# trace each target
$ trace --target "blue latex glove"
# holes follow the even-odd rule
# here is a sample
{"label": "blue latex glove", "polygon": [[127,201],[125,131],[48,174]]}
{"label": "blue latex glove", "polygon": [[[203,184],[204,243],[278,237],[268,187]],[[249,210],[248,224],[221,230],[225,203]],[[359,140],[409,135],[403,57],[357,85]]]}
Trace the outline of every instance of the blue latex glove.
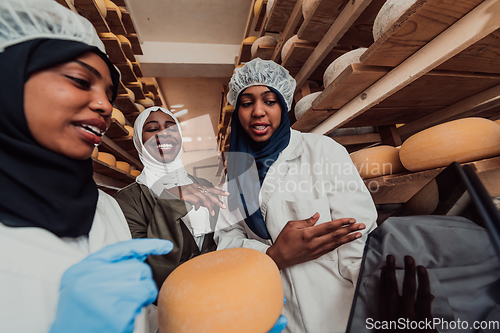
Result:
{"label": "blue latex glove", "polygon": [[61,283],[59,300],[56,319],[51,328],[50,333],[78,333],[99,332],[114,333],[133,332],[135,318],[140,312],[143,306],[149,305],[156,299],[158,292],[156,285],[152,278],[151,268],[144,261],[148,255],[163,255],[168,253],[174,248],[171,241],[156,239],[134,239],[108,246],[96,252],[68,269],[63,275]]}
{"label": "blue latex glove", "polygon": [[287,319],[287,318],[282,315],[281,315],[274,326],[271,329],[268,333],[279,333],[286,328],[288,320]]}

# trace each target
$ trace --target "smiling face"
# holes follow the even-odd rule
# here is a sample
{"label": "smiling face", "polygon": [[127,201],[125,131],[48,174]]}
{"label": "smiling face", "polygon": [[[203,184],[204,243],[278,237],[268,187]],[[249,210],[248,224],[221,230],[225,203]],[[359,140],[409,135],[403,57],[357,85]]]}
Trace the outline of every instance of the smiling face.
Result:
{"label": "smiling face", "polygon": [[256,142],[263,142],[269,139],[278,128],[281,121],[281,107],[279,103],[277,94],[269,89],[267,86],[252,86],[243,91],[239,100],[240,102],[238,112],[238,116],[241,124],[246,133]]}
{"label": "smiling face", "polygon": [[169,163],[173,161],[178,154],[182,146],[182,139],[177,124],[171,116],[161,111],[155,111],[150,113],[144,124],[142,132],[142,141],[144,146],[151,156],[160,162]]}
{"label": "smiling face", "polygon": [[90,158],[95,145],[101,143],[101,137],[109,126],[111,122],[112,105],[110,101],[112,94],[112,82],[109,69],[105,62],[96,54],[91,51],[73,60],[32,74],[24,86],[24,109],[29,130],[36,141],[44,148],[68,157],[81,160]]}

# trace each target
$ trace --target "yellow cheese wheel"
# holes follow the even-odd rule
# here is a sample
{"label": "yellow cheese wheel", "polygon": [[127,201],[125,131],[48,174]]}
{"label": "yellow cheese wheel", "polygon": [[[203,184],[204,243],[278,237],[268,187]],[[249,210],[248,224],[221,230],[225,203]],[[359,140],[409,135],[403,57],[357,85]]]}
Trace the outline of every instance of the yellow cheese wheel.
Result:
{"label": "yellow cheese wheel", "polygon": [[253,59],[257,56],[258,46],[274,47],[277,45],[277,41],[274,37],[270,36],[263,36],[259,38],[252,44],[251,51],[251,55]]}
{"label": "yellow cheese wheel", "polygon": [[116,161],[116,168],[117,168],[127,173],[130,173],[130,169],[131,167],[129,163],[122,161]]}
{"label": "yellow cheese wheel", "polygon": [[140,99],[136,101],[138,103],[142,105],[146,108],[148,108],[154,106],[154,102],[153,100],[149,98],[144,98],[146,99]]}
{"label": "yellow cheese wheel", "polygon": [[113,10],[116,11],[118,16],[120,20],[122,19],[122,15],[121,11],[117,5],[113,2],[109,0],[105,0],[106,5],[107,9],[107,11]]}
{"label": "yellow cheese wheel", "polygon": [[135,101],[135,96],[134,92],[130,89],[126,87],[125,88],[125,89],[127,92],[128,97],[130,100],[131,101],[134,103]]}
{"label": "yellow cheese wheel", "polygon": [[136,106],[139,112],[139,113],[144,111],[145,109],[145,108],[142,104],[136,103],[135,104]]}
{"label": "yellow cheese wheel", "polygon": [[97,6],[99,11],[104,18],[106,18],[107,14],[107,10],[105,0],[95,0],[95,2]]}
{"label": "yellow cheese wheel", "polygon": [[128,135],[131,136],[133,136],[134,132],[134,131],[133,127],[126,125],[124,126],[127,131],[128,131]]}
{"label": "yellow cheese wheel", "polygon": [[135,177],[139,176],[141,173],[141,171],[136,169],[132,169],[134,170],[130,170],[130,174]]}
{"label": "yellow cheese wheel", "polygon": [[333,61],[327,68],[324,73],[323,78],[324,88],[328,87],[347,67],[354,63],[359,63],[361,55],[368,49],[362,47],[357,49],[350,51],[342,55]]}
{"label": "yellow cheese wheel", "polygon": [[245,38],[242,43],[243,44],[251,44],[255,42],[255,41],[259,38],[255,36],[251,36],[246,38]]}
{"label": "yellow cheese wheel", "polygon": [[153,100],[154,100],[155,96],[152,92],[149,92],[145,94],[145,97],[149,98]]}
{"label": "yellow cheese wheel", "polygon": [[233,248],[208,253],[196,257],[186,262],[175,269],[164,282],[159,294],[158,303],[158,319],[161,332],[175,333],[188,332],[212,332],[245,333],[268,332],[280,315],[283,305],[283,289],[279,271],[273,260],[265,254],[257,250],[245,248]]}
{"label": "yellow cheese wheel", "polygon": [[113,108],[112,113],[112,118],[116,119],[120,124],[124,126],[125,124],[125,117],[123,113],[119,110],[115,108]]}
{"label": "yellow cheese wheel", "polygon": [[232,112],[234,111],[234,107],[232,105],[228,105],[223,108],[223,113]]}
{"label": "yellow cheese wheel", "polygon": [[107,164],[112,166],[116,166],[116,158],[111,154],[103,152],[98,152],[98,159],[103,162]]}
{"label": "yellow cheese wheel", "polygon": [[131,48],[132,47],[131,43],[128,39],[128,38],[123,35],[116,35],[118,39],[119,39],[123,46],[123,44],[124,44]]}
{"label": "yellow cheese wheel", "polygon": [[127,59],[127,63],[131,71],[133,71],[133,64],[127,57],[126,61]]}
{"label": "yellow cheese wheel", "polygon": [[480,118],[472,117],[455,120],[432,127],[417,133],[408,138],[402,145],[400,151],[400,159],[405,168],[411,171],[418,171],[447,166],[453,162],[463,163],[487,158],[500,155],[500,126],[491,120]]}
{"label": "yellow cheese wheel", "polygon": [[254,16],[257,18],[261,10],[263,4],[268,2],[265,0],[256,0],[254,6]]}
{"label": "yellow cheese wheel", "polygon": [[94,158],[98,158],[98,152],[99,154],[98,149],[96,146],[93,151],[91,156]]}
{"label": "yellow cheese wheel", "polygon": [[392,146],[383,145],[364,149],[351,153],[350,156],[356,168],[363,179],[399,173],[405,170],[399,158],[399,149]]}
{"label": "yellow cheese wheel", "polygon": [[496,120],[494,122],[500,125],[500,119]]}
{"label": "yellow cheese wheel", "polygon": [[98,33],[99,37],[101,38],[114,39],[118,41],[119,41],[118,37],[113,33],[109,32],[105,32],[101,33]]}

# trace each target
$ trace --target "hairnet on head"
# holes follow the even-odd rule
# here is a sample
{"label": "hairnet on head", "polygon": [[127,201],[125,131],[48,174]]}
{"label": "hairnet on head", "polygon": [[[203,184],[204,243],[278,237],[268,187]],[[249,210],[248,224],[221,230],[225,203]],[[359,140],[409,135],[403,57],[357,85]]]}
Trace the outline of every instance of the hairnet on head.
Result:
{"label": "hairnet on head", "polygon": [[241,67],[236,69],[229,83],[229,90],[227,97],[229,104],[236,106],[238,98],[242,91],[251,86],[259,85],[263,85],[276,89],[282,96],[286,103],[287,111],[291,110],[291,107],[296,86],[296,81],[285,68],[271,60],[263,60],[259,58],[255,58]]}
{"label": "hairnet on head", "polygon": [[101,52],[106,53],[105,48],[95,31],[93,25],[85,18],[59,4],[55,1],[41,0],[2,0],[0,3],[0,52],[13,45],[30,40],[43,38],[71,40],[97,47]]}

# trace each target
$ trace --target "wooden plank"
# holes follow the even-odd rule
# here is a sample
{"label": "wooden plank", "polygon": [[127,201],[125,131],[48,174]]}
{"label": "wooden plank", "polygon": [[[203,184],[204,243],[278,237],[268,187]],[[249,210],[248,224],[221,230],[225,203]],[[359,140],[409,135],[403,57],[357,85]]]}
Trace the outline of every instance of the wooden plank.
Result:
{"label": "wooden plank", "polygon": [[401,146],[402,142],[401,138],[399,134],[395,125],[390,125],[386,126],[379,126],[379,130],[380,136],[384,145],[388,145],[396,147]]}
{"label": "wooden plank", "polygon": [[112,121],[110,126],[106,132],[107,137],[112,139],[118,137],[127,136],[128,132],[123,125],[120,124],[116,119],[112,118]]}
{"label": "wooden plank", "polygon": [[369,134],[350,135],[336,136],[330,137],[334,140],[340,144],[344,146],[351,145],[369,143],[374,143],[379,142],[381,141],[381,137],[379,133],[367,133]]}
{"label": "wooden plank", "polygon": [[301,118],[296,121],[290,128],[303,132],[308,132],[312,130],[319,124],[330,117],[334,110],[314,110],[312,107],[303,114]]}
{"label": "wooden plank", "polygon": [[74,0],[74,6],[79,14],[86,18],[91,22],[98,33],[103,33],[111,31],[105,19],[101,14],[99,10],[97,5],[94,0]]}
{"label": "wooden plank", "polygon": [[[491,19],[500,15],[500,2],[493,0],[486,0],[481,4],[410,57],[357,97],[350,102],[315,129],[314,133],[326,134],[339,127],[356,117],[401,89],[471,45],[499,28],[500,20]],[[361,96],[367,97],[362,100]],[[484,23],[480,25],[476,22]]]}
{"label": "wooden plank", "polygon": [[143,55],[143,53],[142,49],[140,45],[140,42],[136,34],[135,33],[131,34],[130,33],[125,36],[128,38],[132,45],[132,50],[135,55]]}
{"label": "wooden plank", "polygon": [[114,34],[121,35],[125,35],[128,33],[127,32],[122,22],[121,17],[121,12],[119,8],[111,7],[107,7],[107,11],[106,20],[110,29]]}
{"label": "wooden plank", "polygon": [[417,0],[396,22],[393,26],[386,31],[363,55],[361,58],[362,63],[368,65],[375,65],[396,67],[414,53],[455,23],[479,4],[483,0],[458,0],[454,1],[446,0]]}
{"label": "wooden plank", "polygon": [[118,110],[119,109],[126,116],[133,113],[138,112],[137,106],[130,100],[127,94],[121,94],[123,95],[118,95],[116,100],[115,100],[114,104]]}
{"label": "wooden plank", "polygon": [[141,70],[139,62],[132,62],[133,66],[134,73],[135,73],[137,77],[143,77],[142,70]]}
{"label": "wooden plank", "polygon": [[302,22],[302,4],[303,0],[297,0],[293,10],[287,23],[283,31],[280,35],[277,46],[276,45],[275,51],[271,59],[276,62],[280,64],[282,49],[284,45],[294,34],[298,25]]}
{"label": "wooden plank", "polygon": [[263,22],[266,15],[266,12],[267,0],[263,0],[259,11],[257,14],[256,18],[256,22],[255,26],[254,31],[260,31],[262,26],[263,26]]}
{"label": "wooden plank", "polygon": [[136,101],[141,99],[145,99],[146,97],[144,94],[142,87],[142,83],[140,81],[136,81],[134,82],[124,82],[125,86],[134,92],[135,98]]}
{"label": "wooden plank", "polygon": [[249,61],[252,59],[251,52],[251,48],[253,43],[243,42],[241,45],[240,49],[240,53],[238,59],[238,64],[244,63]]}
{"label": "wooden plank", "polygon": [[352,127],[369,126],[373,125],[378,126],[384,126],[407,123],[441,110],[444,106],[421,106],[399,107],[391,107],[383,108],[375,106],[359,116],[342,125],[342,128],[347,127]]}
{"label": "wooden plank", "polygon": [[296,76],[302,67],[314,50],[317,44],[311,43],[294,43],[291,47],[286,58],[282,61],[281,65],[288,70],[291,76]]}
{"label": "wooden plank", "polygon": [[[496,106],[500,103],[500,84],[472,96],[464,99],[437,112],[435,112],[412,122],[407,123],[398,129],[401,136],[406,137],[421,130],[444,122],[462,115],[468,111],[476,109],[476,114],[484,110],[480,108],[486,105],[490,108]],[[471,112],[467,115],[470,116]]]}
{"label": "wooden plank", "polygon": [[132,62],[137,62],[137,61],[133,52],[132,48],[132,44],[125,43],[121,43],[122,49],[127,58]]}
{"label": "wooden plank", "polygon": [[[136,34],[136,32],[131,15],[130,14],[124,7],[120,7],[121,12],[122,16],[122,22],[127,32],[127,34]],[[119,6],[121,6],[116,3],[116,0],[115,3],[116,4]]]}
{"label": "wooden plank", "polygon": [[122,182],[128,184],[135,182],[135,177],[130,174],[123,171],[115,167],[101,161],[93,157],[92,156],[94,172],[108,177]]}
{"label": "wooden plank", "polygon": [[251,3],[249,10],[249,13],[247,19],[246,27],[243,36],[242,41],[250,35],[251,27],[253,22],[253,18],[254,14],[253,13],[253,9],[255,5],[256,0],[252,0]]}
{"label": "wooden plank", "polygon": [[306,82],[311,75],[322,62],[328,54],[335,46],[345,33],[369,4],[370,4],[372,0],[359,0],[354,2],[348,2],[338,17],[321,40],[316,48],[295,78],[297,82],[297,91]]}
{"label": "wooden plank", "polygon": [[482,182],[488,192],[490,196],[500,196],[500,168],[495,169],[479,173],[478,176],[479,178]]}
{"label": "wooden plank", "polygon": [[310,9],[308,17],[304,17],[304,21],[298,31],[297,34],[300,39],[316,42],[319,42],[327,32],[340,14],[344,6],[349,1],[343,0],[316,0]]}
{"label": "wooden plank", "polygon": [[100,38],[104,45],[106,50],[107,55],[108,55],[111,62],[114,63],[125,63],[127,62],[127,58],[122,50],[120,41],[115,37],[110,37],[101,35]]}
{"label": "wooden plank", "polygon": [[121,78],[123,82],[134,82],[138,80],[135,74],[131,68],[130,67],[128,63],[115,63],[115,64],[118,68],[119,69],[121,74]]}
{"label": "wooden plank", "polygon": [[267,20],[267,24],[265,26],[265,31],[278,33],[283,32],[288,22],[298,0],[275,0]]}
{"label": "wooden plank", "polygon": [[260,58],[264,60],[271,60],[272,57],[275,49],[275,47],[259,45],[257,49],[256,55],[255,58]]}
{"label": "wooden plank", "polygon": [[[130,151],[135,151],[135,146],[133,149],[129,149],[125,150],[122,146],[123,142],[128,141],[128,142],[134,141],[131,136],[126,136],[112,140],[105,135],[102,142],[99,147],[99,151],[107,152],[113,154],[118,160],[122,160],[127,162],[132,165],[139,170],[142,170],[143,166],[141,162],[138,160],[138,156],[137,152],[131,155]],[[116,143],[120,141],[120,144]],[[132,142],[132,147],[134,143]],[[123,145],[125,147],[129,147],[124,145]]]}

